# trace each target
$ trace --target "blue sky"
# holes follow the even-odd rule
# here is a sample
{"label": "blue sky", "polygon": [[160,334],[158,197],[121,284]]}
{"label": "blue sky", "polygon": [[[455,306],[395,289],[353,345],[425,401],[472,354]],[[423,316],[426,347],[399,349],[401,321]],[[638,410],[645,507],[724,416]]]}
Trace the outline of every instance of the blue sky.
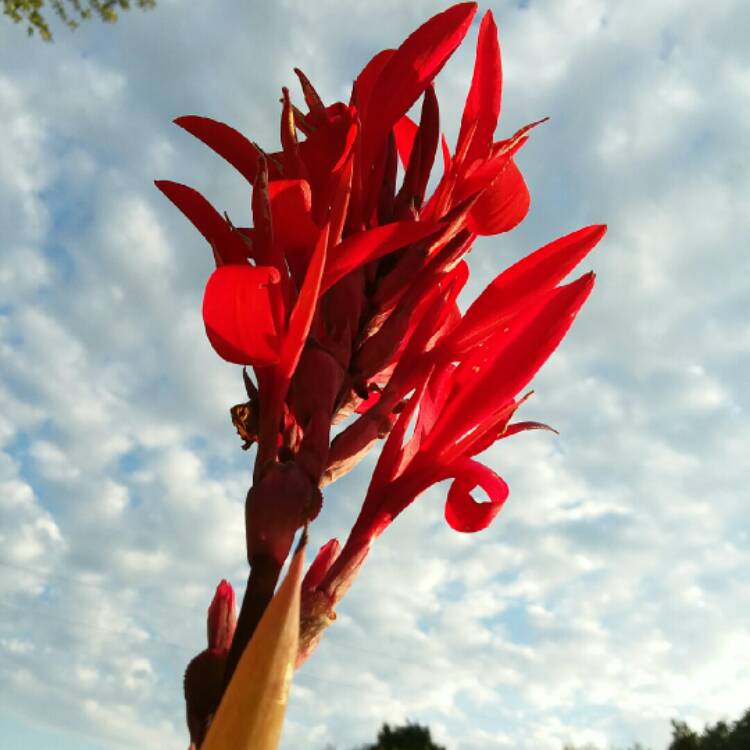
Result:
{"label": "blue sky", "polygon": [[[418,720],[451,750],[561,750],[563,743],[665,747],[671,717],[680,716],[695,725],[741,714],[750,696],[748,450],[750,166],[750,51],[745,42],[750,6],[740,0],[658,0],[621,4],[608,0],[533,0],[491,4],[502,38],[505,86],[498,137],[549,114],[518,159],[533,196],[530,217],[513,233],[475,243],[468,301],[504,266],[553,238],[590,223],[607,222],[611,231],[585,264],[598,272],[596,289],[563,345],[536,380],[523,416],[551,423],[561,434],[525,433],[488,450],[487,463],[508,480],[512,496],[491,529],[469,537],[453,533],[442,521],[443,486],[426,493],[380,539],[319,650],[297,675],[283,748],[347,749],[373,738],[381,721]],[[226,414],[243,397],[240,372],[214,356],[202,332],[199,301],[212,261],[200,238],[152,186],[155,177],[192,184],[233,217],[247,216],[245,180],[170,122],[178,114],[205,114],[228,122],[270,148],[277,142],[279,92],[299,65],[329,101],[348,98],[351,79],[375,51],[395,44],[444,3],[424,2],[251,2],[195,3],[161,0],[155,12],[126,14],[114,28],[92,23],[45,46],[5,20],[0,30],[0,560],[0,747],[93,749],[186,747],[180,682],[186,661],[203,646],[206,605],[219,578],[244,581],[242,507],[251,469]],[[312,532],[313,546],[347,532],[366,487],[369,463],[331,488]],[[476,26],[437,81],[443,127],[453,141],[471,72]]]}

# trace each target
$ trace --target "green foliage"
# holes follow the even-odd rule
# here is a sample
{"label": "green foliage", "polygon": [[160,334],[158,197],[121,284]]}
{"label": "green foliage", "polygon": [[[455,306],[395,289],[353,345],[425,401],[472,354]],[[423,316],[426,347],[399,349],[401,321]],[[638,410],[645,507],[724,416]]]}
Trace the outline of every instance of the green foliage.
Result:
{"label": "green foliage", "polygon": [[[145,10],[155,7],[157,0],[137,0],[133,3],[129,0],[49,0],[49,4],[57,17],[70,29],[76,29],[80,21],[96,17],[107,23],[115,23],[118,18],[118,11],[128,11],[132,4]],[[3,12],[15,22],[27,24],[27,34],[32,35],[36,32],[44,41],[52,41],[52,34],[44,13],[46,0],[3,0]]]}
{"label": "green foliage", "polygon": [[376,743],[362,747],[361,750],[447,750],[443,747],[433,743],[429,729],[409,722],[403,726],[391,728],[387,723],[382,726],[378,734]]}
{"label": "green foliage", "polygon": [[[742,717],[734,722],[719,721],[714,725],[707,725],[700,734],[689,727],[686,722],[678,720],[672,720],[672,741],[666,750],[750,750],[750,708]],[[567,743],[562,750],[598,750],[590,745],[577,748]],[[629,750],[647,750],[638,743]]]}
{"label": "green foliage", "polygon": [[721,720],[713,726],[707,725],[701,734],[695,733],[685,722],[672,720],[672,741],[667,750],[747,750],[750,746],[750,708],[740,719],[729,724]]}

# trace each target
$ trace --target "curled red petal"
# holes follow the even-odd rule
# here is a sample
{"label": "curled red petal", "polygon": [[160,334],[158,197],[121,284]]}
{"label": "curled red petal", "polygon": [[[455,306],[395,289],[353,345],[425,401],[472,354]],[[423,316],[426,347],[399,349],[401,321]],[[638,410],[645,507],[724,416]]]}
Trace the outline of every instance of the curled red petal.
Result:
{"label": "curled red petal", "polygon": [[493,143],[493,137],[499,116],[501,105],[502,73],[500,51],[497,35],[497,28],[491,11],[487,11],[481,22],[477,46],[476,57],[471,86],[466,100],[456,148],[457,153],[465,152],[464,163],[469,164],[476,159],[485,158],[489,153]]}
{"label": "curled red petal", "polygon": [[[505,481],[487,467],[470,459],[460,459],[449,470],[455,478],[449,489],[445,507],[445,519],[454,530],[466,533],[477,532],[489,526],[499,512],[508,496],[509,490]],[[479,485],[490,499],[486,502],[477,502],[472,496],[471,491]]]}
{"label": "curled red petal", "polygon": [[520,171],[511,159],[507,166],[479,196],[469,212],[467,219],[467,228],[473,233],[479,235],[493,235],[509,231],[520,223],[528,213],[530,202],[530,194]]}
{"label": "curled red petal", "polygon": [[262,155],[262,151],[243,135],[233,128],[226,124],[206,117],[196,116],[184,116],[174,119],[175,123],[202,141],[231,164],[252,184],[255,179],[259,159]]}
{"label": "curled red petal", "polygon": [[217,257],[217,263],[245,263],[249,253],[248,247],[239,235],[208,201],[196,190],[180,183],[166,180],[155,181],[156,187],[185,215],[211,245]]}
{"label": "curled red petal", "polygon": [[265,266],[257,267],[246,265],[225,265],[216,269],[208,279],[203,300],[203,317],[208,338],[215,351],[224,359],[237,364],[263,366],[275,363],[279,359],[280,339],[274,311],[278,304],[280,278],[277,269]]}

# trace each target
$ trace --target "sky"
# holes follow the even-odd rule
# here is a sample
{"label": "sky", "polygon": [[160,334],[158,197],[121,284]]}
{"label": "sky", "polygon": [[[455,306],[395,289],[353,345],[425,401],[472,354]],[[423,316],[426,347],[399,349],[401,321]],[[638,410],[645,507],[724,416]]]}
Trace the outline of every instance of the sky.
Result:
{"label": "sky", "polygon": [[[491,448],[483,458],[510,484],[510,498],[491,528],[474,535],[457,534],[443,522],[444,485],[421,496],[379,539],[319,649],[295,677],[282,747],[345,750],[373,739],[382,721],[424,723],[449,750],[561,750],[564,743],[665,748],[674,716],[695,726],[741,715],[750,697],[749,513],[750,229],[750,46],[750,6],[743,0],[528,0],[489,4],[500,28],[505,81],[498,138],[547,115],[517,159],[533,198],[528,219],[512,233],[479,241],[473,249],[466,304],[505,266],[554,238],[591,223],[608,223],[610,232],[582,266],[597,272],[597,286],[567,338],[533,383],[536,394],[523,408],[523,418],[546,421],[561,433],[524,433]],[[155,177],[186,182],[234,217],[248,217],[245,179],[170,121],[179,114],[198,114],[223,119],[273,151],[277,142],[280,89],[287,84],[299,102],[292,67],[302,67],[328,102],[348,99],[352,79],[374,52],[393,45],[446,4],[416,0],[192,3],[160,0],[155,11],[126,13],[114,27],[91,22],[47,45],[0,18],[0,747],[10,750],[186,748],[181,682],[186,662],[205,645],[205,612],[217,582],[226,576],[241,592],[246,572],[242,507],[252,468],[228,419],[228,407],[244,400],[240,370],[216,357],[204,336],[199,305],[212,258],[203,240],[153,186]],[[364,495],[373,458],[327,491],[323,513],[311,528],[311,548],[347,533]],[[465,42],[436,81],[444,132],[454,143],[473,62],[479,14]]]}

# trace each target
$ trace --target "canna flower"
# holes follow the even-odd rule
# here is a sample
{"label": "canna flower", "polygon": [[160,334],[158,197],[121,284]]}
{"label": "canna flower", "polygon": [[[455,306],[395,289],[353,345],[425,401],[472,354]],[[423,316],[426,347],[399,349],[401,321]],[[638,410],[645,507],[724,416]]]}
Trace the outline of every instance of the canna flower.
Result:
{"label": "canna flower", "polygon": [[184,687],[187,721],[191,742],[191,749],[200,747],[221,699],[226,661],[236,628],[235,594],[233,588],[226,580],[222,580],[218,586],[208,610],[207,625],[208,647],[190,661],[186,670],[184,678]]}
{"label": "canna flower", "polygon": [[[467,33],[478,8],[472,2],[457,4],[429,19],[396,48],[376,53],[355,79],[349,101],[325,104],[305,74],[295,69],[305,107],[296,106],[288,89],[283,89],[279,150],[268,152],[225,123],[196,115],[174,121],[234,166],[248,181],[252,226],[233,223],[192,188],[166,180],[155,183],[207,239],[216,265],[203,292],[203,318],[209,343],[222,359],[242,366],[248,401],[231,408],[232,420],[246,447],[257,443],[253,477],[245,508],[249,580],[224,676],[225,684],[272,594],[297,529],[315,519],[322,506],[321,489],[354,468],[381,439],[385,441],[359,515],[344,546],[334,539],[323,546],[302,582],[300,661],[311,652],[378,535],[430,485],[451,478],[445,506],[445,519],[456,531],[476,532],[489,526],[510,493],[504,479],[474,458],[493,443],[527,429],[551,429],[537,422],[512,421],[526,397],[523,390],[561,341],[595,284],[592,272],[568,284],[564,279],[602,237],[606,227],[594,224],[556,239],[499,274],[463,315],[456,302],[470,275],[464,258],[478,236],[494,236],[513,230],[529,213],[530,194],[515,159],[542,120],[523,126],[508,138],[494,140],[502,102],[502,69],[496,24],[490,11],[480,21],[473,74],[453,150],[442,134],[434,80]],[[488,499],[479,503],[471,493],[479,486]],[[333,424],[344,427],[331,441]],[[407,115],[419,103],[418,119]]]}

